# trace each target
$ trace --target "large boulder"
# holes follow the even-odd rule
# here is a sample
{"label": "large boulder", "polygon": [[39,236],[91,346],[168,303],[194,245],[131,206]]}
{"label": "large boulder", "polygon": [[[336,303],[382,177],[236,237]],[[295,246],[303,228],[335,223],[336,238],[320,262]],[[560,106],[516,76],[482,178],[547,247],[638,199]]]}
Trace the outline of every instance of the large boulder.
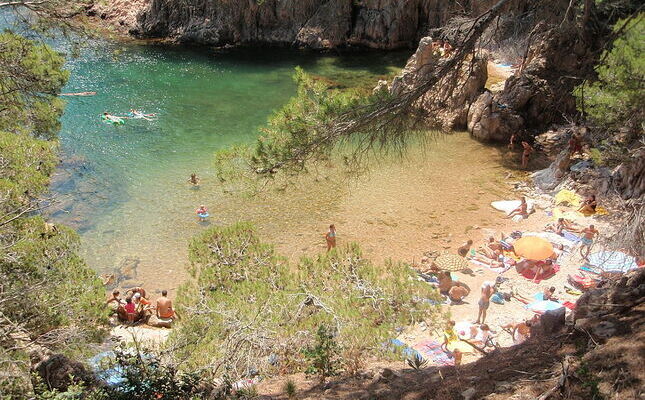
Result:
{"label": "large boulder", "polygon": [[[457,128],[465,128],[468,120],[468,116],[471,105],[483,91],[487,80],[487,59],[477,57],[463,64],[461,70],[457,71],[456,77],[452,75],[445,76],[418,100],[414,105],[426,114],[426,121],[429,125],[439,127],[445,130],[451,130]],[[426,82],[433,73],[444,61],[432,45],[434,39],[428,36],[420,40],[418,48],[399,75],[395,77],[391,85],[390,93],[395,96],[399,96],[414,89]]]}
{"label": "large boulder", "polygon": [[501,142],[508,141],[511,135],[515,132],[522,130],[524,125],[524,119],[507,108],[499,104],[490,91],[484,91],[477,99],[470,108],[467,114],[467,128],[473,137],[481,141],[494,141]]}
{"label": "large boulder", "polygon": [[576,32],[566,26],[556,29],[549,25],[543,23],[534,29],[535,33],[521,66],[506,81],[503,90],[491,96],[481,96],[476,103],[478,112],[472,112],[468,118],[469,131],[477,138],[484,141],[507,141],[513,132],[527,131],[532,132],[542,132],[552,124],[562,122],[563,116],[574,113],[576,109],[575,99],[572,94],[574,86],[580,82],[580,78],[586,77],[590,73],[594,57],[587,45],[577,36]]}
{"label": "large boulder", "polygon": [[92,373],[87,370],[84,365],[76,361],[71,360],[67,356],[60,354],[49,354],[41,359],[33,365],[33,369],[47,386],[50,389],[56,389],[64,392],[71,384],[82,382],[89,383],[95,381]]}

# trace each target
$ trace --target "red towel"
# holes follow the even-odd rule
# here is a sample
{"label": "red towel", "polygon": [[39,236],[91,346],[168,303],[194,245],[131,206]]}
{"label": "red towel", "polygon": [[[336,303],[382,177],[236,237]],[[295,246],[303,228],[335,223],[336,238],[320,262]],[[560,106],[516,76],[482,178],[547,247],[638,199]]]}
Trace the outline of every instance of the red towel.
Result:
{"label": "red towel", "polygon": [[577,304],[567,301],[566,301],[562,303],[565,307],[571,310],[574,310],[576,305]]}
{"label": "red towel", "polygon": [[535,276],[535,272],[528,268],[522,271],[521,275],[530,280],[536,279],[534,280],[538,283],[542,280],[548,279],[553,276],[559,271],[560,267],[559,265],[555,264],[551,267],[553,267],[551,271],[547,273],[541,272],[536,278]]}
{"label": "red towel", "polygon": [[598,281],[582,273],[579,273],[575,275],[569,275],[568,280],[573,286],[585,291],[591,288],[596,288]]}

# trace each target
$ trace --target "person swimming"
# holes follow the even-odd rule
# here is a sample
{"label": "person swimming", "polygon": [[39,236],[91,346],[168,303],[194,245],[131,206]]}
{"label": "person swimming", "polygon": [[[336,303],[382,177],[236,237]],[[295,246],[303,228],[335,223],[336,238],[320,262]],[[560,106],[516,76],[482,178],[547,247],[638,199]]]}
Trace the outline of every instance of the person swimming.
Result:
{"label": "person swimming", "polygon": [[200,178],[194,173],[192,173],[188,181],[190,183],[194,186],[198,186],[200,181]]}
{"label": "person swimming", "polygon": [[196,211],[196,213],[200,219],[200,222],[204,222],[209,216],[208,209],[204,206],[206,205],[200,205],[200,206]]}
{"label": "person swimming", "polygon": [[112,115],[107,112],[104,112],[101,117],[101,118],[104,122],[111,123],[115,125],[121,125],[125,123],[124,118],[126,117],[123,117]]}
{"label": "person swimming", "polygon": [[130,111],[128,115],[128,118],[137,119],[144,119],[148,121],[152,121],[151,117],[155,117],[156,115],[155,113],[147,114],[145,114],[138,110],[134,109],[130,109]]}

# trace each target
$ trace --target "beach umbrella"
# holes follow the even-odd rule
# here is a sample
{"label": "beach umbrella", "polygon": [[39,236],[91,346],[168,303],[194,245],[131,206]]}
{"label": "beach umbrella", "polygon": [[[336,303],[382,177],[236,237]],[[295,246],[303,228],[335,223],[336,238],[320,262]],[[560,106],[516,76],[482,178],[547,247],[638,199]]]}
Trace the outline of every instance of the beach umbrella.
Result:
{"label": "beach umbrella", "polygon": [[469,268],[469,265],[466,259],[456,254],[443,254],[434,259],[434,266],[440,270],[447,271],[460,271]]}
{"label": "beach umbrella", "polygon": [[541,300],[543,301],[538,301],[531,303],[526,306],[529,310],[542,314],[547,311],[556,310],[564,307],[564,305],[560,303],[549,300]]}
{"label": "beach umbrella", "polygon": [[553,246],[548,240],[535,236],[527,236],[516,240],[513,244],[515,254],[529,260],[543,260],[553,256],[554,252]]}
{"label": "beach umbrella", "polygon": [[619,251],[603,251],[592,254],[589,258],[588,263],[605,272],[614,272],[623,273],[638,268],[638,266],[635,258]]}

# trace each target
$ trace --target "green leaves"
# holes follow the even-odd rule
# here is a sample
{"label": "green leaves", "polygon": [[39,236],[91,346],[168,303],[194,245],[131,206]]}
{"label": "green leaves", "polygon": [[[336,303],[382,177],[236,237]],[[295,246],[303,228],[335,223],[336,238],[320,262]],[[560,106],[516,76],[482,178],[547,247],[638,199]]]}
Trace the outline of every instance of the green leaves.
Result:
{"label": "green leaves", "polygon": [[[645,13],[641,13],[626,25],[621,35],[614,42],[611,50],[603,54],[602,58],[603,62],[596,68],[598,80],[590,83],[586,82],[582,85],[577,87],[575,92],[581,107],[594,122],[603,127],[618,128],[625,126],[638,129],[642,129],[640,125],[643,121],[645,106],[645,97],[642,93],[645,89],[645,42],[643,38],[645,34]],[[624,20],[615,24],[617,30],[625,24]]]}
{"label": "green leaves", "polygon": [[39,44],[15,34],[8,32],[0,33],[0,130],[15,133],[26,134],[49,139],[54,138],[60,127],[59,117],[62,115],[64,103],[57,96],[69,77],[69,73],[63,69],[64,58],[47,45]]}
{"label": "green leaves", "polygon": [[395,328],[437,316],[436,308],[424,300],[437,298],[436,290],[417,280],[414,272],[406,264],[390,263],[377,267],[362,257],[360,248],[355,245],[291,263],[276,253],[273,247],[261,242],[252,226],[243,222],[232,226],[211,228],[194,239],[190,246],[191,273],[194,279],[181,286],[177,301],[182,321],[171,337],[172,344],[181,348],[175,356],[188,358],[190,366],[202,368],[217,376],[225,371],[234,377],[244,376],[250,369],[265,372],[289,372],[302,370],[316,362],[305,360],[303,350],[316,348],[321,326],[333,330],[337,369],[352,368],[369,354],[379,353],[385,341],[393,336]]}
{"label": "green leaves", "polygon": [[314,79],[297,66],[294,75],[294,79],[298,85],[297,94],[290,102],[270,117],[267,127],[262,130],[262,135],[258,140],[251,159],[251,163],[256,172],[263,174],[272,174],[279,168],[290,169],[295,172],[301,171],[306,168],[306,162],[326,158],[330,152],[338,143],[330,134],[329,127],[334,118],[366,102],[366,97],[361,97],[356,90],[331,90],[323,81]]}

